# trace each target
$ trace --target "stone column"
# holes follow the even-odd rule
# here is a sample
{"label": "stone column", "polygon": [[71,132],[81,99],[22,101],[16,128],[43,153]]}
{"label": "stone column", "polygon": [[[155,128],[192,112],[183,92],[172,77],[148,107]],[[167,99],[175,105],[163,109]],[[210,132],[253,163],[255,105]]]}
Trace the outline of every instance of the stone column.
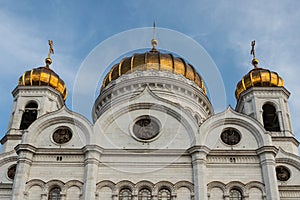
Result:
{"label": "stone column", "polygon": [[113,200],[118,200],[118,196],[115,194],[111,197],[113,197]]}
{"label": "stone column", "polygon": [[47,200],[47,195],[48,194],[44,193],[41,195],[41,199],[43,200]]}
{"label": "stone column", "polygon": [[26,144],[18,144],[15,149],[18,155],[17,166],[14,182],[12,191],[12,195],[11,199],[14,200],[24,200],[24,194],[26,186],[26,182],[27,182],[29,177],[30,169],[32,162],[33,156],[36,150],[36,148],[30,145]]}
{"label": "stone column", "polygon": [[84,181],[83,194],[83,200],[95,200],[96,194],[96,188],[98,173],[98,169],[100,161],[100,156],[102,152],[102,150],[99,146],[93,145],[86,145],[83,150],[85,154],[85,159],[84,163],[85,167]]}
{"label": "stone column", "polygon": [[260,163],[262,170],[263,179],[265,186],[267,198],[267,200],[280,200],[278,187],[276,174],[275,165],[275,154],[276,156],[278,150],[276,147],[272,146],[266,146],[262,147],[257,150],[257,154],[259,155]]}
{"label": "stone column", "polygon": [[66,200],[66,194],[61,194],[61,200]]}
{"label": "stone column", "polygon": [[208,147],[202,146],[193,146],[195,147],[191,147],[188,151],[190,154],[192,158],[193,175],[194,189],[194,199],[208,200],[207,191],[207,187],[206,168],[206,157],[209,151]]}

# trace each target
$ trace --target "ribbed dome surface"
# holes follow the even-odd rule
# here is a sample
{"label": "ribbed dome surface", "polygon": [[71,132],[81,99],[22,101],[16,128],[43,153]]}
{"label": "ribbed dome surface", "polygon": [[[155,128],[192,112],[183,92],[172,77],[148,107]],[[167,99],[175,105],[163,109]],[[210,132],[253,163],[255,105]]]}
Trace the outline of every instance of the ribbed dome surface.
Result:
{"label": "ribbed dome surface", "polygon": [[105,77],[102,86],[101,91],[112,81],[116,79],[125,74],[128,74],[137,71],[155,70],[164,71],[168,71],[175,74],[179,74],[190,80],[195,82],[203,91],[206,95],[206,89],[203,81],[201,77],[195,70],[193,66],[185,62],[183,58],[175,57],[171,54],[161,53],[156,50],[152,50],[147,52],[139,54],[134,54],[133,56],[124,58],[119,63],[114,65],[111,69],[109,73]]}
{"label": "ribbed dome surface", "polygon": [[18,85],[21,86],[50,86],[58,91],[62,96],[65,101],[67,96],[67,91],[66,86],[63,80],[59,78],[59,76],[52,70],[48,67],[38,67],[40,68],[35,68],[31,70],[24,72],[22,76],[19,78]]}
{"label": "ribbed dome surface", "polygon": [[283,87],[284,85],[284,80],[275,72],[273,72],[269,70],[261,68],[254,68],[244,76],[240,82],[237,85],[235,93],[236,99],[239,99],[241,93],[247,90],[252,87]]}

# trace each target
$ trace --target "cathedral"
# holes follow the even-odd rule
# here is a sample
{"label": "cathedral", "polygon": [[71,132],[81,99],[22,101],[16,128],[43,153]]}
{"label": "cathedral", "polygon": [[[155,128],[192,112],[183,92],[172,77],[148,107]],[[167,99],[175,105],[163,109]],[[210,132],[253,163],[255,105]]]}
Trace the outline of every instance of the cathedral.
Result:
{"label": "cathedral", "polygon": [[92,123],[79,113],[74,112],[66,107],[65,102],[68,93],[66,85],[60,76],[51,69],[52,41],[49,41],[50,49],[44,66],[25,71],[20,77],[16,88],[12,91],[13,105],[7,131],[1,140],[2,148],[0,156],[0,200],[190,200],[300,200],[300,159],[298,151],[299,143],[293,133],[288,102],[290,92],[285,88],[283,79],[277,73],[265,68],[261,68],[254,52],[254,40],[252,43],[253,69],[246,73],[237,84],[235,94],[237,102],[235,108],[229,107],[222,112],[216,114],[208,96],[205,83],[200,74],[188,61],[173,54],[158,50],[155,37],[148,51],[137,52],[113,65],[103,80],[102,85],[91,112]]}

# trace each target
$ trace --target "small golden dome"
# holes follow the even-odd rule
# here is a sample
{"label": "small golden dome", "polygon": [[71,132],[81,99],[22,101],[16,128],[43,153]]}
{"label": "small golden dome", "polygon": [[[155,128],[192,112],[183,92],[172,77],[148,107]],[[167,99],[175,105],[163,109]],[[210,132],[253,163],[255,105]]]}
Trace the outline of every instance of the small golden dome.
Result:
{"label": "small golden dome", "polygon": [[52,70],[47,66],[43,67],[35,68],[34,69],[24,72],[22,76],[19,78],[18,85],[21,86],[49,86],[53,88],[59,92],[62,96],[65,101],[67,96],[67,91],[66,86],[63,80],[59,78],[59,76]]}
{"label": "small golden dome", "polygon": [[244,76],[240,82],[237,85],[235,93],[236,99],[239,99],[241,93],[247,90],[252,87],[284,87],[284,80],[275,72],[273,72],[269,70],[261,68],[254,68]]}
{"label": "small golden dome", "polygon": [[134,56],[124,58],[117,64],[112,67],[110,71],[105,77],[101,88],[101,92],[111,81],[115,80],[121,76],[125,74],[129,74],[135,71],[145,71],[149,70],[168,71],[175,74],[179,74],[190,80],[195,82],[203,91],[206,95],[206,89],[203,81],[201,77],[195,70],[193,66],[185,62],[183,58],[175,57],[171,54],[161,53],[155,49],[144,53],[136,54],[132,55]]}

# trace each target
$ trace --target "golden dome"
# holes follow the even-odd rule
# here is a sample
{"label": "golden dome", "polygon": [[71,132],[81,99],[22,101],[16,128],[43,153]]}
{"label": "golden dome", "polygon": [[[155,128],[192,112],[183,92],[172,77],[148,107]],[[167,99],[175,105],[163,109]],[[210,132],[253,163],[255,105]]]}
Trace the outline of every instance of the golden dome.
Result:
{"label": "golden dome", "polygon": [[275,72],[273,72],[269,70],[261,68],[254,68],[244,76],[240,82],[237,85],[235,93],[236,99],[239,99],[241,93],[247,90],[252,87],[283,87],[284,85],[284,80]]}
{"label": "golden dome", "polygon": [[[59,76],[52,70],[48,66],[43,67],[35,68],[31,70],[24,72],[22,76],[19,78],[18,85],[21,86],[49,86],[53,88],[59,92],[62,96],[65,101],[67,96],[67,91],[66,86],[63,80],[59,78]],[[47,60],[46,58],[46,62],[47,64]]]}
{"label": "golden dome", "polygon": [[152,50],[144,53],[134,54],[133,56],[124,58],[117,64],[112,67],[110,71],[105,77],[102,84],[101,91],[112,81],[116,79],[125,74],[129,74],[135,71],[145,71],[149,70],[168,71],[175,74],[179,74],[190,80],[195,82],[195,84],[199,86],[203,91],[206,95],[206,89],[203,81],[201,77],[195,70],[193,66],[185,62],[183,58],[175,57],[171,54],[161,53],[154,48]]}

